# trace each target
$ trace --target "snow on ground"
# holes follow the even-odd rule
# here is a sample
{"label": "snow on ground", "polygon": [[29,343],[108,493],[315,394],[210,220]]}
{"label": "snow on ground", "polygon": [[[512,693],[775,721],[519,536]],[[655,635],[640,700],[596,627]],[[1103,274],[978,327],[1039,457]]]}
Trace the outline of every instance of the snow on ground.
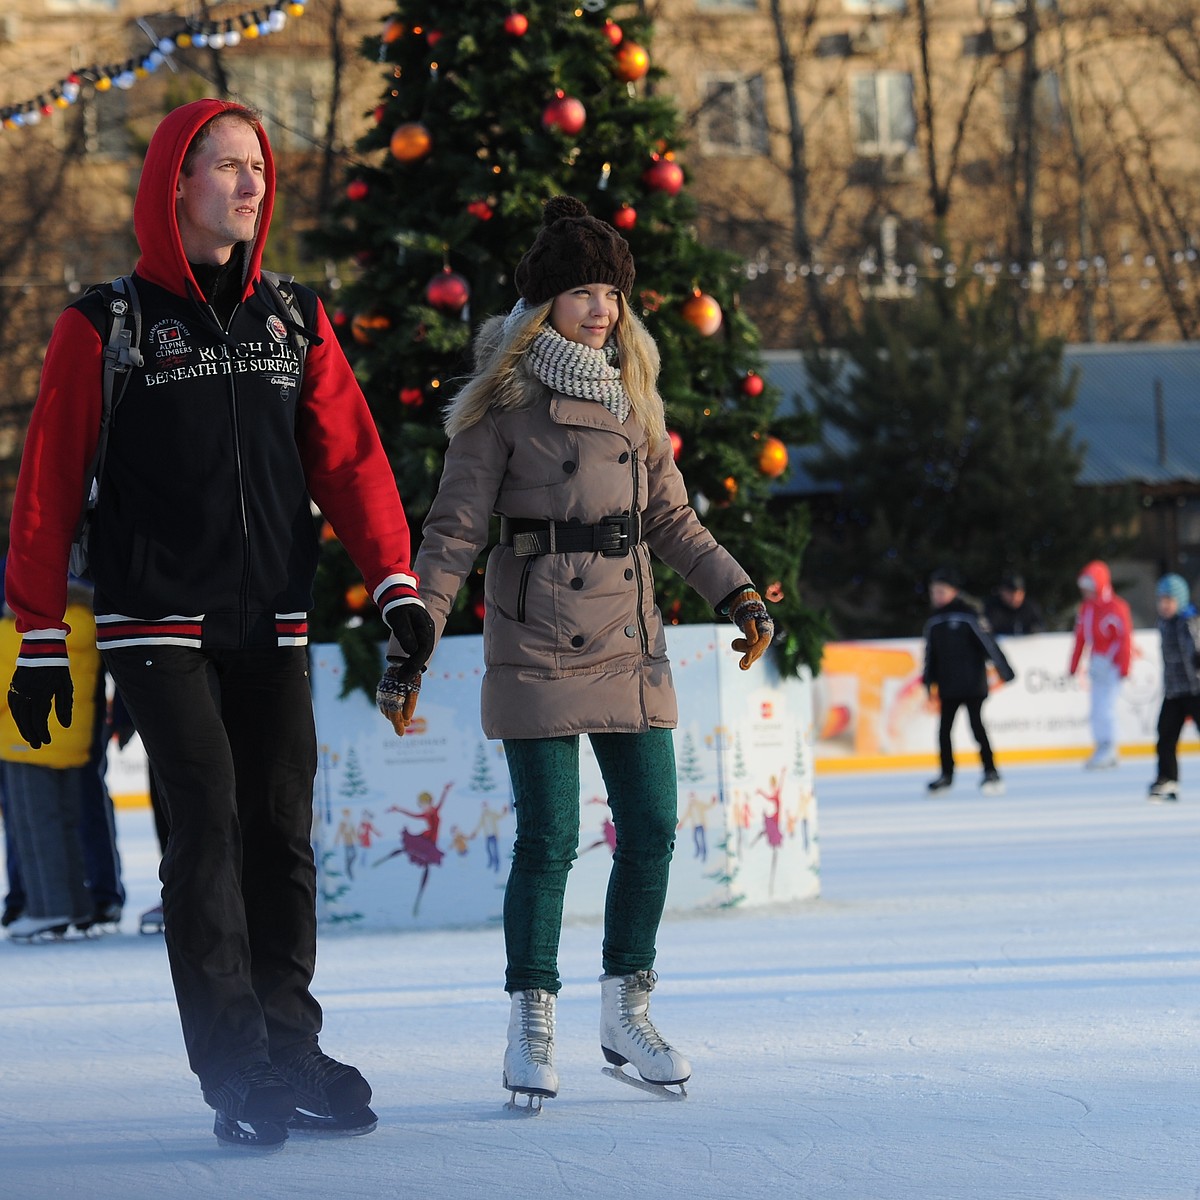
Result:
{"label": "snow on ground", "polygon": [[661,930],[654,1011],[663,1030],[694,1059],[688,1101],[667,1104],[603,1077],[597,1037],[599,927],[589,921],[564,931],[558,1053],[563,1090],[535,1121],[505,1115],[499,1074],[507,1012],[500,931],[323,934],[316,991],[326,1010],[325,1048],[360,1065],[374,1086],[380,1129],[365,1139],[292,1141],[267,1158],[220,1151],[182,1048],[161,939],[137,936],[134,915],[156,899],[151,818],[143,809],[119,813],[130,899],[122,937],[43,946],[0,945],[0,1194],[12,1200],[166,1200],[237,1195],[255,1200],[667,1196],[701,1200],[959,1200],[1150,1200],[1200,1197],[1198,1054],[1200,1035],[1200,788],[1174,807],[1145,802],[1146,760],[1090,775],[1074,764],[1009,768],[1007,797],[982,799],[965,771],[949,796],[925,799],[922,773],[819,776],[823,898],[778,909],[670,917]]}

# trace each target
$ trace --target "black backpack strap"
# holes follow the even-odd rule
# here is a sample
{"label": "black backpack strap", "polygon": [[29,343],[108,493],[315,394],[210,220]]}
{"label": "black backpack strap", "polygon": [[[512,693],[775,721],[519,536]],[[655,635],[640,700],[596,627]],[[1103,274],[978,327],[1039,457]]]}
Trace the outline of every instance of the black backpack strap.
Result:
{"label": "black backpack strap", "polygon": [[76,530],[76,538],[82,533],[90,509],[95,505],[106,456],[108,437],[114,412],[124,393],[132,367],[142,365],[144,360],[140,350],[142,319],[140,301],[131,276],[122,276],[92,290],[105,295],[108,312],[108,332],[103,351],[102,374],[102,407],[97,445],[84,479],[84,502]]}
{"label": "black backpack strap", "polygon": [[308,346],[314,342],[319,344],[320,340],[312,331],[301,306],[294,287],[294,276],[261,269],[260,274],[273,307],[279,315],[285,317],[292,335],[293,347],[300,361],[302,371]]}

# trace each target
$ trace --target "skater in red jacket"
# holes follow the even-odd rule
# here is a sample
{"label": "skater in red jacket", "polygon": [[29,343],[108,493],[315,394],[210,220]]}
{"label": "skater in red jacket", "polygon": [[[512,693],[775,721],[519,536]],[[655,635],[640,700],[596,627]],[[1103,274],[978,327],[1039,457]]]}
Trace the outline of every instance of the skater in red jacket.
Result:
{"label": "skater in red jacket", "polygon": [[1129,675],[1132,651],[1132,619],[1128,604],[1113,591],[1109,567],[1099,560],[1086,564],[1077,581],[1082,600],[1075,623],[1075,639],[1069,670],[1073,676],[1078,669],[1085,650],[1089,653],[1088,672],[1091,689],[1091,707],[1090,714],[1094,751],[1085,765],[1089,770],[1115,767],[1118,761],[1116,708],[1121,681]]}

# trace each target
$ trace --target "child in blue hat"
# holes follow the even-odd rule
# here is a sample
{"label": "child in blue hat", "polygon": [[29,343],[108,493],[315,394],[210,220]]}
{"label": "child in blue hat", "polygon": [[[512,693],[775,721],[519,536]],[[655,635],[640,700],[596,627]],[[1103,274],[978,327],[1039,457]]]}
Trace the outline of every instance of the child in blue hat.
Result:
{"label": "child in blue hat", "polygon": [[1156,588],[1158,617],[1163,669],[1163,699],[1158,721],[1157,774],[1149,789],[1149,799],[1153,802],[1175,801],[1179,800],[1177,745],[1184,722],[1190,716],[1200,728],[1200,674],[1197,642],[1200,637],[1200,618],[1190,600],[1189,585],[1180,575],[1172,573],[1161,577]]}

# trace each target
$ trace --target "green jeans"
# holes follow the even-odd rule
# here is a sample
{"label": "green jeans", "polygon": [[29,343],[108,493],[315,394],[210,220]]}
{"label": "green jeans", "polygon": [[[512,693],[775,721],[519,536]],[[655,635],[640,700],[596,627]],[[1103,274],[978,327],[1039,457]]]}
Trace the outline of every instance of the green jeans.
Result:
{"label": "green jeans", "polygon": [[[577,855],[580,831],[579,737],[503,741],[513,790],[517,828],[511,868],[505,892],[504,923],[507,960],[505,991],[543,989],[556,994],[561,986],[557,961],[567,875]],[[602,963],[605,974],[626,975],[654,966],[656,934],[664,908],[677,819],[677,788],[671,730],[655,728],[643,733],[589,734],[606,787],[616,839],[606,899]]]}

